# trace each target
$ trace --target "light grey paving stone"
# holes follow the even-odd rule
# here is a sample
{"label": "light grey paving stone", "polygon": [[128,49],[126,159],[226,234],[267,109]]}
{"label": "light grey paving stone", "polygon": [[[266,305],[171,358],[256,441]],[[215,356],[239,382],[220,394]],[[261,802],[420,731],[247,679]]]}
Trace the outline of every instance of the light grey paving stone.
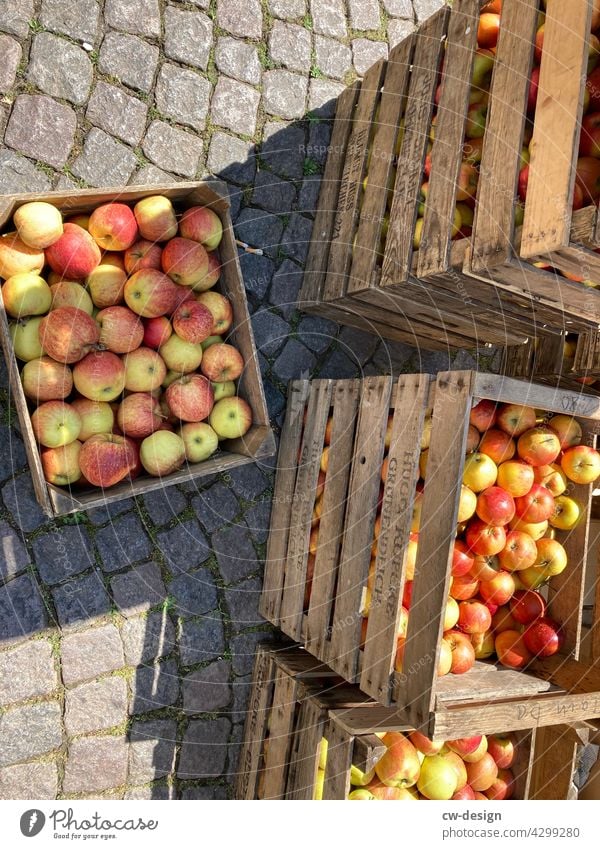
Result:
{"label": "light grey paving stone", "polygon": [[317,35],[315,38],[315,59],[317,68],[327,77],[338,79],[342,79],[352,68],[352,52],[349,47],[333,39]]}
{"label": "light grey paving stone", "polygon": [[353,29],[363,31],[378,30],[381,22],[381,13],[378,0],[348,0],[350,24]]}
{"label": "light grey paving stone", "polygon": [[363,38],[353,39],[352,45],[353,57],[353,61],[356,72],[360,75],[364,75],[369,68],[382,58],[387,58],[388,52],[388,47],[387,43]]}
{"label": "light grey paving stone", "polygon": [[129,183],[131,185],[151,185],[169,183],[175,183],[181,180],[182,178],[168,173],[151,164],[146,164],[131,176]]}
{"label": "light grey paving stone", "polygon": [[184,69],[170,63],[165,63],[162,67],[158,78],[155,97],[157,108],[163,116],[170,118],[178,123],[189,126],[197,130],[203,130],[210,101],[211,85],[208,80],[192,70]]}
{"label": "light grey paving stone", "polygon": [[226,75],[247,83],[258,85],[261,79],[262,70],[256,47],[244,41],[228,36],[220,36],[217,42],[215,54],[215,62],[218,70]]}
{"label": "light grey paving stone", "polygon": [[143,36],[160,36],[161,30],[159,0],[128,0],[124,3],[120,0],[106,0],[104,11],[105,20],[108,25],[122,31]]}
{"label": "light grey paving stone", "polygon": [[194,177],[198,171],[203,148],[202,140],[192,135],[161,121],[154,121],[149,128],[142,146],[145,155],[157,166],[167,171],[171,171],[185,177]]}
{"label": "light grey paving stone", "polygon": [[5,134],[5,144],[34,159],[39,160],[58,169],[62,168],[67,160],[73,145],[77,121],[75,113],[70,107],[58,103],[51,98],[44,95],[19,95],[15,101]]}
{"label": "light grey paving stone", "polygon": [[111,676],[99,681],[81,685],[67,691],[65,698],[65,728],[69,737],[93,731],[107,730],[122,724],[127,719],[127,705],[128,701],[127,684],[124,678],[117,676]]}
{"label": "light grey paving stone", "polygon": [[147,615],[127,619],[122,628],[122,637],[126,660],[129,665],[135,666],[143,662],[169,654],[174,650],[176,642],[175,629],[171,620],[166,611],[155,611]]}
{"label": "light grey paving stone", "polygon": [[307,73],[311,66],[311,59],[312,41],[310,31],[301,26],[285,23],[281,21],[275,21],[269,37],[269,49],[272,61],[289,69]]}
{"label": "light grey paving stone", "polygon": [[[47,175],[36,168],[32,162],[12,150],[5,149],[0,151],[0,191],[4,194],[17,194],[25,192],[44,192],[49,191],[51,183]],[[12,451],[0,460],[0,464],[4,469],[9,464],[15,464],[13,470],[17,471],[17,457]],[[18,444],[17,439],[14,444]],[[3,479],[6,474],[2,474]]]}
{"label": "light grey paving stone", "polygon": [[269,0],[269,9],[272,15],[279,18],[286,19],[296,19],[302,17],[306,12],[306,0]]}
{"label": "light grey paving stone", "polygon": [[31,762],[29,763],[19,764],[0,769],[0,800],[52,800],[56,798],[58,789],[58,772],[55,762]]}
{"label": "light grey paving stone", "polygon": [[21,38],[25,38],[29,32],[29,23],[35,16],[34,0],[0,0],[0,29]]}
{"label": "light grey paving stone", "polygon": [[250,183],[256,170],[256,156],[254,144],[221,132],[215,132],[212,137],[207,160],[207,168],[210,173],[221,178],[238,183]]}
{"label": "light grey paving stone", "polygon": [[44,93],[70,102],[80,106],[86,102],[91,88],[93,76],[93,66],[86,52],[65,39],[50,33],[41,32],[33,38],[27,75],[27,79]]}
{"label": "light grey paving stone", "polygon": [[308,109],[311,114],[315,114],[320,117],[332,118],[336,112],[338,98],[345,88],[342,83],[331,80],[321,79],[313,79],[310,81],[309,92]]}
{"label": "light grey paving stone", "polygon": [[413,0],[413,4],[414,10],[417,20],[419,23],[425,20],[435,13],[440,8],[444,5],[444,0]]}
{"label": "light grey paving stone", "polygon": [[106,736],[81,737],[70,742],[68,752],[62,791],[67,794],[109,790],[124,784],[127,780],[128,744],[124,737]]}
{"label": "light grey paving stone", "polygon": [[263,79],[263,100],[265,111],[270,114],[289,119],[302,117],[305,112],[307,88],[307,78],[285,70],[272,70],[265,73]]}
{"label": "light grey paving stone", "polygon": [[181,10],[168,5],[165,11],[165,24],[164,47],[165,54],[170,58],[201,69],[206,70],[212,45],[212,37],[213,25],[211,20],[205,15],[199,12]]}
{"label": "light grey paving stone", "polygon": [[343,0],[311,0],[310,5],[313,27],[315,33],[332,37],[343,38],[347,35],[347,19],[345,6]]}
{"label": "light grey paving stone", "polygon": [[117,86],[110,85],[99,79],[89,101],[86,112],[86,117],[89,122],[134,147],[140,143],[144,133],[148,108],[143,102],[127,94]]}
{"label": "light grey paving stone", "polygon": [[412,20],[414,15],[412,0],[382,0],[385,11],[391,16]]}
{"label": "light grey paving stone", "polygon": [[260,0],[217,0],[217,22],[220,27],[233,35],[256,39],[261,39],[263,20]]}
{"label": "light grey paving stone", "polygon": [[158,63],[160,52],[158,47],[150,44],[135,36],[109,31],[105,36],[100,50],[98,67],[102,73],[114,76],[127,86],[145,92],[150,92]]}
{"label": "light grey paving stone", "polygon": [[60,746],[62,741],[61,710],[59,701],[51,701],[14,708],[3,713],[0,717],[0,767],[5,767],[23,760],[28,760],[54,750]]}
{"label": "light grey paving stone", "polygon": [[84,145],[83,151],[74,162],[71,169],[74,174],[84,180],[90,185],[98,187],[125,185],[137,164],[137,159],[132,151],[100,129],[94,127],[87,136]]}
{"label": "light grey paving stone", "polygon": [[255,134],[260,94],[257,90],[246,84],[230,78],[221,76],[218,81],[213,94],[211,106],[211,117],[214,123],[229,130],[251,136]]}
{"label": "light grey paving stone", "polygon": [[125,662],[122,643],[117,627],[111,623],[98,627],[88,629],[71,634],[63,635],[61,643],[61,657],[62,675],[65,685],[69,686],[121,668]]}
{"label": "light grey paving stone", "polygon": [[410,35],[414,31],[415,26],[412,20],[391,19],[388,23],[388,40],[391,49]]}
{"label": "light grey paving stone", "polygon": [[100,16],[100,7],[97,0],[57,0],[42,0],[40,19],[43,26],[52,32],[63,34],[82,42],[94,43],[97,35]]}
{"label": "light grey paving stone", "polygon": [[22,48],[18,41],[4,34],[0,34],[0,94],[7,92],[11,89],[15,81],[16,74],[22,55]]}
{"label": "light grey paving stone", "polygon": [[55,690],[58,685],[58,678],[51,643],[47,640],[32,640],[14,649],[0,652],[0,705],[6,705],[33,697],[46,695]]}

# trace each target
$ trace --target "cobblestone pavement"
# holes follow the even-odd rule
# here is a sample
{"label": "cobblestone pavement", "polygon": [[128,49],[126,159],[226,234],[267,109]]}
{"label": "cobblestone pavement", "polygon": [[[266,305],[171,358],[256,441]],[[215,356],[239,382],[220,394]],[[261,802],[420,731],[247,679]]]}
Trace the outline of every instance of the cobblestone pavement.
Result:
{"label": "cobblestone pavement", "polygon": [[[333,377],[474,365],[470,354],[429,355],[300,313],[295,308],[329,131],[330,100],[440,4],[440,0],[201,0],[178,2],[155,0],[0,0],[0,193],[174,181],[212,173],[228,181],[238,238],[264,248],[265,256],[241,256],[271,416],[276,427],[281,423],[287,379],[301,375]],[[0,798],[69,798],[73,797],[219,799],[232,795],[255,643],[270,633],[256,612],[273,485],[271,467],[253,465],[192,485],[180,486],[60,521],[47,521],[36,504],[3,370],[0,376],[0,496]]]}

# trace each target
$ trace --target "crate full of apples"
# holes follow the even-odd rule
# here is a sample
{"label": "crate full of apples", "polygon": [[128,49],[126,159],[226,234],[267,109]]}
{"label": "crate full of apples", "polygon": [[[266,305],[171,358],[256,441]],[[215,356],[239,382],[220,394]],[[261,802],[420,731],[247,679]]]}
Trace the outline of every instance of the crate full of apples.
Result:
{"label": "crate full of apples", "polygon": [[[488,701],[476,711],[477,725],[484,733],[504,727],[525,728],[536,710],[530,699],[545,699],[546,710],[537,712],[534,724],[552,724],[573,698],[571,709],[584,712],[600,708],[600,676],[592,676],[585,685],[596,695],[586,703],[572,690],[580,639],[591,490],[600,473],[600,456],[595,446],[599,406],[596,398],[487,375],[455,372],[439,375],[436,381],[425,375],[330,382],[297,383],[293,388],[280,449],[281,469],[277,479],[261,609],[263,614],[341,675],[381,703],[408,706],[410,722],[448,739],[464,736],[473,718],[467,709],[475,698]],[[298,471],[288,465],[291,457],[298,458]]]}
{"label": "crate full of apples", "polygon": [[[25,434],[33,436],[38,446],[42,473],[57,504],[70,504],[75,510],[113,492],[123,493],[136,480],[141,491],[208,469],[207,462],[218,463],[228,446],[236,446],[241,455],[256,426],[267,422],[237,260],[228,221],[227,204],[210,189],[189,187],[172,199],[165,193],[124,192],[116,197],[83,193],[75,199],[81,210],[74,212],[64,198],[17,203],[0,239],[0,271],[2,299],[8,322],[3,334],[9,360],[14,353],[12,387],[19,412],[26,418]],[[193,203],[195,190],[206,202]],[[46,489],[37,481],[38,495]]]}

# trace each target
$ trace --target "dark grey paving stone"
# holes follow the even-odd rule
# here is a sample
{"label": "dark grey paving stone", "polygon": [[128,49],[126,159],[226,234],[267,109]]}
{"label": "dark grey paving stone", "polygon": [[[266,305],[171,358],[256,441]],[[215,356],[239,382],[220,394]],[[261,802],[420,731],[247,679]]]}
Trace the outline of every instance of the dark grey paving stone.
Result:
{"label": "dark grey paving stone", "polygon": [[302,285],[303,277],[303,270],[297,265],[287,258],[283,262],[273,277],[269,298],[270,303],[277,307],[288,321],[297,306],[298,296]]}
{"label": "dark grey paving stone", "polygon": [[47,522],[47,518],[36,500],[30,475],[27,473],[10,480],[2,487],[2,498],[16,523],[24,532],[29,533]]}
{"label": "dark grey paving stone", "polygon": [[111,522],[117,517],[131,510],[135,506],[135,502],[131,497],[118,502],[108,502],[99,507],[90,510],[87,514],[89,519],[93,525],[98,526]]}
{"label": "dark grey paving stone", "polygon": [[281,393],[273,384],[270,380],[264,378],[264,386],[263,384],[269,414],[272,420],[282,411],[285,406],[285,399]]}
{"label": "dark grey paving stone", "polygon": [[304,262],[310,244],[313,226],[313,222],[297,213],[293,213],[282,237],[282,248],[288,256],[300,262]]}
{"label": "dark grey paving stone", "polygon": [[232,798],[232,788],[228,785],[226,786],[205,786],[207,787],[195,786],[187,787],[182,790],[181,800],[197,800],[202,801],[225,800]]}
{"label": "dark grey paving stone", "polygon": [[301,321],[298,327],[298,335],[304,344],[316,353],[321,353],[326,350],[337,337],[339,329],[339,326],[335,323],[326,319],[316,316],[306,316]]}
{"label": "dark grey paving stone", "polygon": [[211,533],[234,519],[240,511],[240,505],[231,489],[220,483],[216,483],[207,490],[200,493],[192,500],[192,505],[199,520],[206,531]]}
{"label": "dark grey paving stone", "polygon": [[266,309],[261,308],[252,315],[252,325],[254,333],[257,350],[266,356],[272,356],[281,348],[289,336],[290,329],[288,323],[280,317]]}
{"label": "dark grey paving stone", "polygon": [[127,719],[127,704],[128,700],[127,685],[125,679],[119,676],[112,676],[99,681],[83,684],[67,691],[65,697],[65,728],[68,735],[72,736],[95,731],[106,730],[122,724]]}
{"label": "dark grey paving stone", "polygon": [[241,251],[240,256],[240,262],[244,283],[246,290],[260,300],[263,299],[272,280],[275,268],[274,264],[270,258]]}
{"label": "dark grey paving stone", "polygon": [[118,575],[111,579],[111,587],[114,599],[121,613],[128,617],[144,612],[165,600],[167,593],[158,564],[151,562],[135,566],[124,574]]}
{"label": "dark grey paving stone", "polygon": [[81,573],[93,567],[95,563],[91,540],[88,531],[83,524],[56,528],[50,532],[36,537],[32,544],[34,559],[39,572],[44,582],[50,585],[58,584],[65,579]]}
{"label": "dark grey paving stone", "polygon": [[233,671],[236,676],[242,676],[250,674],[253,670],[256,653],[256,648],[259,643],[271,642],[275,639],[273,633],[268,631],[264,632],[251,632],[234,636],[231,641],[232,663],[232,667]]}
{"label": "dark grey paving stone", "polygon": [[131,682],[132,698],[130,709],[131,714],[147,713],[165,707],[171,706],[177,702],[179,695],[179,675],[176,664],[172,659],[159,663],[138,667]]}
{"label": "dark grey paving stone", "polygon": [[225,651],[225,639],[223,622],[219,614],[215,612],[204,617],[199,620],[186,620],[181,623],[181,631],[177,642],[181,662],[184,666],[188,666],[207,661],[220,656]]}
{"label": "dark grey paving stone", "polygon": [[71,580],[53,589],[52,593],[60,625],[64,627],[86,622],[91,622],[110,611],[110,601],[99,574],[95,572],[87,576]]}
{"label": "dark grey paving stone", "polygon": [[229,720],[222,718],[211,720],[201,720],[191,721],[185,734],[183,740],[177,775],[182,779],[214,778],[222,775],[226,763],[228,742],[231,726]]}
{"label": "dark grey paving stone", "polygon": [[[128,783],[133,785],[151,782],[162,777],[170,774],[174,766],[175,752],[177,737],[177,725],[174,720],[135,721],[132,725],[129,736],[130,744],[130,754]],[[157,798],[154,794],[145,798]],[[155,791],[160,788],[150,788]]]}
{"label": "dark grey paving stone", "polygon": [[321,186],[321,174],[315,174],[304,179],[299,195],[298,206],[299,211],[307,214],[314,215],[317,207]]}
{"label": "dark grey paving stone", "polygon": [[219,567],[224,579],[228,583],[234,582],[257,570],[258,562],[254,548],[248,531],[239,524],[223,529],[213,534],[212,540]]}
{"label": "dark grey paving stone", "polygon": [[289,124],[278,122],[271,122],[266,124],[263,133],[263,142],[260,149],[261,158],[280,176],[292,179],[302,178],[306,146],[306,135],[305,128],[296,122]]}
{"label": "dark grey paving stone", "polygon": [[67,686],[96,677],[102,674],[120,669],[124,664],[123,648],[119,632],[115,625],[107,624],[99,627],[64,635],[61,642],[61,664],[63,681]]}
{"label": "dark grey paving stone", "polygon": [[246,511],[245,516],[246,523],[254,540],[260,544],[266,542],[268,536],[270,525],[270,519],[272,508],[272,502],[270,498],[266,498],[260,500]]}
{"label": "dark grey paving stone", "polygon": [[184,712],[189,715],[211,712],[224,708],[230,703],[232,695],[230,683],[231,667],[230,663],[224,660],[219,660],[189,674],[184,678],[182,686],[183,692],[183,704]]}
{"label": "dark grey paving stone", "polygon": [[290,339],[278,357],[273,367],[274,372],[284,383],[294,378],[305,377],[310,373],[316,364],[316,360],[313,354],[303,345],[295,339]]}
{"label": "dark grey paving stone", "polygon": [[248,463],[230,470],[228,473],[229,482],[238,496],[247,501],[252,501],[262,494],[269,485],[269,479],[261,468],[255,463]]}
{"label": "dark grey paving stone", "polygon": [[174,650],[176,643],[175,628],[168,614],[164,611],[156,611],[143,616],[127,619],[122,628],[122,638],[126,661],[130,665],[134,665],[170,654]]}
{"label": "dark grey paving stone", "polygon": [[62,743],[61,708],[58,701],[52,701],[15,708],[4,713],[0,718],[0,767],[5,767],[18,762],[40,756],[59,747]]}
{"label": "dark grey paving stone", "polygon": [[48,620],[47,612],[38,585],[30,575],[21,575],[0,588],[0,641],[15,641],[39,631],[46,627]]}
{"label": "dark grey paving stone", "polygon": [[260,247],[267,255],[275,256],[278,251],[284,226],[280,218],[273,214],[258,209],[247,207],[240,212],[235,227],[236,234],[239,239],[253,247]]}
{"label": "dark grey paving stone", "polygon": [[168,487],[164,489],[158,489],[144,495],[143,500],[144,507],[153,523],[158,526],[162,526],[176,517],[187,507],[187,501],[184,495],[175,487]]}
{"label": "dark grey paving stone", "polygon": [[240,676],[234,679],[232,686],[233,694],[233,699],[231,711],[229,715],[232,722],[242,724],[245,722],[252,685],[252,673],[244,676]]}
{"label": "dark grey paving stone", "polygon": [[0,520],[0,539],[2,542],[2,556],[0,559],[0,581],[6,580],[14,577],[23,572],[31,561],[24,544],[22,538],[7,522]]}
{"label": "dark grey paving stone", "polygon": [[329,120],[318,120],[320,121],[311,122],[309,130],[309,141],[306,150],[306,157],[320,165],[325,165],[329,151],[332,129],[332,122]]}
{"label": "dark grey paving stone", "polygon": [[31,763],[17,764],[0,770],[0,800],[53,800],[57,797],[58,785],[58,771],[55,763],[47,762],[29,762]]}
{"label": "dark grey paving stone", "polygon": [[54,691],[59,683],[52,650],[52,646],[48,640],[33,640],[11,650],[0,652],[0,705],[6,705],[31,698],[45,695]]}
{"label": "dark grey paving stone", "polygon": [[132,513],[116,519],[96,533],[96,542],[102,562],[103,569],[107,572],[114,572],[132,563],[150,557],[153,549],[153,544],[138,516]]}
{"label": "dark grey paving stone", "polygon": [[351,359],[356,361],[362,365],[373,356],[376,348],[379,343],[379,339],[376,335],[350,327],[344,327],[341,331],[339,337],[339,346],[343,353]]}
{"label": "dark grey paving stone", "polygon": [[270,172],[264,170],[257,173],[252,196],[252,203],[271,212],[288,214],[296,198],[296,189],[293,183],[283,180]]}
{"label": "dark grey paving stone", "polygon": [[181,575],[169,583],[169,593],[175,601],[175,608],[178,616],[187,617],[204,614],[215,609],[217,604],[217,593],[213,578],[207,569],[200,569],[192,573]]}
{"label": "dark grey paving stone", "polygon": [[202,563],[207,559],[211,552],[207,541],[196,521],[188,521],[178,524],[173,528],[160,532],[157,537],[159,548],[163,555],[167,567],[172,574],[176,575],[182,572],[186,572]]}
{"label": "dark grey paving stone", "polygon": [[233,630],[237,632],[265,623],[258,611],[262,586],[261,580],[255,577],[241,582],[234,587],[228,588],[224,591],[225,599],[231,618]]}
{"label": "dark grey paving stone", "polygon": [[69,745],[62,791],[66,794],[76,794],[106,790],[123,785],[127,779],[128,745],[125,737],[105,736],[92,736],[71,741]]}
{"label": "dark grey paving stone", "polygon": [[320,376],[324,378],[342,379],[347,378],[351,378],[360,376],[360,366],[356,361],[351,359],[341,350],[335,350],[327,359],[320,370]]}

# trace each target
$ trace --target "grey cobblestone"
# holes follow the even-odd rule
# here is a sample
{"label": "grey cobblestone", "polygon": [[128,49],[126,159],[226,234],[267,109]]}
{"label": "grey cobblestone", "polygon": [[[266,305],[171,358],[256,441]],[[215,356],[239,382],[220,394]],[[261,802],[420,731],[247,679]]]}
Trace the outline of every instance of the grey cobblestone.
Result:
{"label": "grey cobblestone", "polygon": [[98,30],[100,15],[98,0],[78,0],[74,2],[70,0],[42,0],[40,19],[41,23],[46,29],[56,33],[67,35],[75,40],[94,43]]}
{"label": "grey cobblestone", "polygon": [[108,613],[110,606],[110,601],[98,572],[94,572],[87,576],[78,578],[65,583],[54,589],[52,593],[60,625],[64,627],[84,622],[90,622]]}
{"label": "grey cobblestone", "polygon": [[129,185],[146,185],[175,183],[182,179],[162,170],[151,164],[146,164],[130,178]]}
{"label": "grey cobblestone", "polygon": [[184,736],[177,775],[184,779],[211,778],[222,774],[225,766],[227,754],[226,741],[231,727],[229,721],[223,718],[212,720],[199,720],[191,721]]}
{"label": "grey cobblestone", "polygon": [[285,317],[289,319],[295,308],[299,292],[302,285],[303,275],[303,271],[294,263],[287,258],[281,265],[273,277],[269,298],[271,304],[278,307]]}
{"label": "grey cobblestone", "polygon": [[68,735],[72,736],[94,731],[107,730],[123,723],[127,716],[127,685],[125,679],[119,676],[112,676],[97,682],[88,683],[67,691],[65,705],[65,727]]}
{"label": "grey cobblestone", "polygon": [[231,700],[231,688],[229,682],[231,667],[228,662],[221,660],[193,672],[186,676],[183,682],[183,703],[185,713],[189,715],[211,712],[225,707]]}
{"label": "grey cobblestone", "polygon": [[302,17],[306,11],[306,0],[269,0],[269,9],[272,15],[279,18],[286,19],[296,19]]}
{"label": "grey cobblestone", "polygon": [[194,71],[183,69],[175,65],[168,63],[162,66],[158,79],[156,90],[156,104],[158,109],[164,117],[170,118],[179,123],[201,131],[204,127],[208,110],[211,90],[210,82]]}
{"label": "grey cobblestone", "polygon": [[160,55],[159,48],[146,42],[135,36],[114,32],[108,32],[105,37],[100,51],[98,68],[102,73],[114,76],[127,86],[145,92],[150,92]]}
{"label": "grey cobblestone", "polygon": [[364,38],[359,38],[352,41],[353,62],[356,72],[360,75],[364,75],[365,72],[381,58],[387,58],[388,52],[388,45],[384,42],[374,41]]}
{"label": "grey cobblestone", "polygon": [[192,786],[183,790],[181,796],[182,800],[199,800],[203,801],[224,800],[231,798],[230,794],[227,786]]}
{"label": "grey cobblestone", "polygon": [[30,575],[21,575],[0,588],[0,642],[16,641],[42,630],[47,625],[48,619],[46,609],[38,585]]}
{"label": "grey cobblestone", "polygon": [[[266,542],[268,535],[270,525],[271,503],[269,499],[259,501],[245,513],[245,520],[253,539],[260,544]],[[276,413],[280,412],[283,407],[276,409]],[[283,395],[281,397],[283,403]]]}
{"label": "grey cobblestone", "polygon": [[7,800],[52,800],[56,798],[58,787],[58,772],[55,764],[48,762],[36,762],[14,765],[0,770],[0,799]]}
{"label": "grey cobblestone", "polygon": [[135,714],[151,712],[174,704],[179,696],[179,676],[176,664],[171,659],[166,661],[145,666],[139,666],[136,670],[134,678],[131,682],[132,692],[132,699],[130,707],[130,713]]}
{"label": "grey cobblestone", "polygon": [[132,784],[140,784],[153,781],[171,773],[174,765],[175,753],[175,745],[177,738],[177,726],[175,722],[170,720],[150,720],[148,721],[137,721],[133,723],[130,733],[130,756],[128,781]]}
{"label": "grey cobblestone", "polygon": [[275,354],[283,345],[289,336],[289,325],[281,318],[275,314],[265,309],[255,312],[252,318],[252,323],[257,349],[262,353],[268,356]]}
{"label": "grey cobblestone", "polygon": [[316,361],[312,353],[301,343],[295,339],[290,339],[276,361],[273,368],[278,377],[285,383],[299,373],[308,373],[315,365]]}
{"label": "grey cobblestone", "polygon": [[274,62],[291,70],[306,72],[310,70],[311,64],[311,33],[301,26],[285,23],[281,21],[274,21],[269,40],[269,48],[271,57]]}
{"label": "grey cobblestone", "polygon": [[256,47],[233,37],[223,36],[218,39],[215,54],[215,62],[218,70],[231,77],[257,86],[261,79],[262,70]]}
{"label": "grey cobblestone", "polygon": [[18,66],[21,60],[22,53],[22,49],[20,44],[12,38],[4,34],[0,34],[0,94],[7,92],[11,89],[14,83]]}
{"label": "grey cobblestone", "polygon": [[130,616],[144,612],[164,601],[167,593],[162,579],[159,566],[155,563],[146,563],[137,566],[123,574],[115,576],[111,581],[111,588],[115,602],[124,616]]}
{"label": "grey cobblestone", "polygon": [[63,785],[64,794],[74,794],[107,790],[124,784],[127,778],[128,746],[126,738],[111,736],[92,736],[70,741]]}
{"label": "grey cobblestone", "polygon": [[210,554],[210,549],[202,532],[195,521],[189,521],[184,523],[180,523],[168,531],[160,532],[156,538],[168,569],[174,574],[188,571],[204,562]]}
{"label": "grey cobblestone", "polygon": [[320,71],[328,77],[332,77],[337,79],[341,79],[352,69],[352,53],[350,48],[333,39],[317,35],[315,38],[315,54],[316,64]]}
{"label": "grey cobblestone", "polygon": [[390,47],[391,48],[405,39],[410,33],[414,31],[414,23],[410,20],[391,19],[388,24],[388,36]]}
{"label": "grey cobblestone", "polygon": [[165,11],[165,28],[164,49],[167,56],[183,63],[206,71],[212,43],[212,22],[207,16],[201,13],[184,11],[168,6]]}
{"label": "grey cobblestone", "polygon": [[107,624],[99,627],[63,636],[61,643],[61,659],[62,675],[65,685],[69,686],[121,668],[124,664],[123,648],[118,630],[113,624]]}
{"label": "grey cobblestone", "polygon": [[69,101],[77,106],[86,102],[92,84],[93,72],[92,64],[85,51],[66,40],[50,33],[39,33],[33,40],[27,77],[29,81],[46,94]]}
{"label": "grey cobblestone", "polygon": [[252,202],[257,205],[271,212],[280,213],[288,213],[293,204],[296,197],[296,191],[294,185],[286,180],[282,180],[272,173],[265,171],[261,171],[257,173],[252,196]]}
{"label": "grey cobblestone", "polygon": [[242,274],[247,291],[254,295],[258,299],[263,300],[273,276],[275,267],[271,259],[265,256],[261,256],[254,254],[243,252],[240,257],[240,263],[242,270]]}
{"label": "grey cobblestone", "polygon": [[347,28],[346,13],[343,0],[311,0],[310,4],[314,30],[317,34],[340,38],[344,38],[347,34]]}
{"label": "grey cobblestone", "polygon": [[414,12],[419,23],[425,20],[436,12],[443,4],[443,0],[413,0]]}
{"label": "grey cobblestone", "polygon": [[90,123],[111,134],[134,147],[139,144],[144,134],[147,112],[147,106],[138,99],[126,94],[122,89],[99,80],[90,99],[86,112],[86,118]]}
{"label": "grey cobblestone", "polygon": [[227,588],[224,592],[227,605],[236,633],[260,624],[264,625],[264,621],[258,612],[258,607],[263,584],[259,578],[251,578],[238,583],[233,587]]}
{"label": "grey cobblestone", "polygon": [[240,511],[240,506],[231,489],[220,483],[216,483],[209,489],[199,494],[192,500],[192,506],[204,529],[210,533],[234,519]]}
{"label": "grey cobblestone", "polygon": [[48,640],[36,640],[9,651],[0,652],[0,705],[6,705],[34,697],[50,694],[58,686],[58,679],[53,659],[52,646]]}
{"label": "grey cobblestone", "polygon": [[194,616],[207,613],[215,609],[217,602],[217,594],[215,585],[209,570],[201,569],[189,574],[181,575],[173,580],[169,585],[169,593],[174,598],[176,611],[179,616],[184,617]]}
{"label": "grey cobblestone", "polygon": [[230,470],[229,477],[231,484],[238,495],[248,501],[254,501],[263,493],[269,484],[269,480],[257,464],[249,463]]}
{"label": "grey cobblestone", "polygon": [[134,562],[144,560],[151,555],[153,545],[144,528],[143,524],[135,514],[130,513],[116,519],[96,533],[96,543],[101,558],[104,571],[111,572],[118,570]]}
{"label": "grey cobblestone", "polygon": [[62,744],[61,707],[57,700],[10,709],[0,716],[0,767],[5,767],[23,760],[34,758],[56,749]]}
{"label": "grey cobblestone", "polygon": [[31,560],[20,536],[4,521],[0,519],[0,538],[2,541],[2,558],[0,558],[0,580],[5,580],[14,577],[24,571]]}
{"label": "grey cobblestone", "polygon": [[298,179],[302,177],[305,146],[305,130],[297,124],[287,124],[276,122],[268,122],[265,126],[263,133],[263,143],[261,149],[261,156],[274,171],[281,176],[293,179]]}
{"label": "grey cobblestone", "polygon": [[273,70],[265,73],[263,79],[263,87],[264,107],[267,113],[284,118],[298,118],[304,115],[307,90],[307,79],[297,74],[283,70]]}
{"label": "grey cobblestone", "polygon": [[258,567],[257,557],[248,532],[241,525],[235,525],[216,532],[212,537],[213,547],[222,574],[226,582],[231,583],[254,572]]}
{"label": "grey cobblestone", "polygon": [[81,573],[92,567],[94,563],[94,558],[88,533],[84,526],[77,525],[63,528],[59,531],[56,529],[49,533],[36,537],[32,546],[35,559],[38,569],[42,578],[47,584],[52,585],[59,583],[65,579]]}
{"label": "grey cobblestone", "polygon": [[310,113],[315,114],[321,118],[333,118],[337,104],[337,100],[339,96],[345,88],[341,83],[325,79],[312,79],[310,82],[309,91],[308,108]]}
{"label": "grey cobblestone", "polygon": [[246,183],[251,182],[256,169],[256,163],[254,153],[254,146],[252,142],[247,142],[224,133],[215,132],[212,137],[207,160],[207,169],[211,174],[220,175],[229,180],[239,183]]}
{"label": "grey cobblestone", "polygon": [[100,129],[93,128],[89,133],[84,144],[83,153],[79,155],[72,165],[72,172],[91,185],[97,187],[126,184],[137,163],[134,153],[129,149]]}
{"label": "grey cobblestone", "polygon": [[217,0],[217,21],[219,26],[231,34],[246,38],[260,39],[262,35],[262,13],[260,0],[245,0],[241,2],[237,0]]}
{"label": "grey cobblestone", "polygon": [[381,14],[378,0],[348,0],[350,26],[358,31],[379,30],[381,19]]}
{"label": "grey cobblestone", "polygon": [[[50,189],[50,181],[46,175],[35,167],[31,162],[15,152],[6,149],[0,151],[0,191],[5,194],[15,194],[30,191],[46,192]],[[2,478],[6,477],[5,470],[9,466],[16,471],[22,465],[19,458],[15,457],[11,449],[10,454],[6,454],[0,461]],[[13,439],[14,443],[19,441]]]}
{"label": "grey cobblestone", "polygon": [[160,36],[160,10],[158,0],[129,0],[125,3],[120,0],[106,0],[104,12],[106,23],[114,28],[126,32],[146,36]]}
{"label": "grey cobblestone", "polygon": [[197,620],[186,620],[181,623],[181,629],[178,640],[178,645],[181,662],[184,666],[190,666],[200,662],[205,662],[221,655],[225,649],[225,640],[224,629],[222,620],[218,614],[209,614]]}
{"label": "grey cobblestone", "polygon": [[413,0],[382,0],[385,11],[391,16],[408,19],[412,21],[414,16],[413,7]]}
{"label": "grey cobblestone", "polygon": [[170,654],[174,649],[176,642],[175,628],[167,612],[163,610],[150,613],[146,616],[140,616],[127,619],[122,628],[122,637],[126,660],[129,665],[134,665]]}
{"label": "grey cobblestone", "polygon": [[143,496],[144,507],[153,523],[158,526],[164,525],[175,517],[186,507],[187,503],[183,494],[176,487],[168,487],[163,489],[155,490]]}
{"label": "grey cobblestone", "polygon": [[22,38],[27,37],[29,30],[29,21],[33,19],[35,13],[33,0],[0,0],[0,29],[6,32]]}
{"label": "grey cobblestone", "polygon": [[212,120],[218,125],[239,133],[250,136],[254,135],[256,129],[257,113],[260,100],[260,93],[252,87],[233,79],[221,77],[218,82],[213,95],[211,110]]}
{"label": "grey cobblestone", "polygon": [[283,251],[290,257],[300,262],[304,262],[308,251],[313,227],[313,222],[298,213],[293,213],[282,237],[281,244]]}
{"label": "grey cobblestone", "polygon": [[271,632],[258,632],[254,631],[248,633],[236,635],[231,641],[232,651],[232,666],[234,674],[242,676],[250,674],[253,670],[256,653],[256,648],[259,643],[268,642],[274,638]]}
{"label": "grey cobblestone", "polygon": [[145,140],[142,146],[145,155],[157,166],[185,177],[194,177],[198,170],[203,148],[203,142],[196,137],[161,121],[154,121],[148,129]]}
{"label": "grey cobblestone", "polygon": [[39,95],[20,95],[16,100],[5,133],[5,143],[20,152],[57,168],[62,168],[70,153],[74,140],[76,125],[76,115],[71,108],[58,103],[50,97]]}
{"label": "grey cobblestone", "polygon": [[243,209],[238,217],[235,227],[237,237],[252,246],[262,248],[267,255],[274,256],[277,252],[284,226],[280,218],[272,214],[256,209],[248,207]]}

